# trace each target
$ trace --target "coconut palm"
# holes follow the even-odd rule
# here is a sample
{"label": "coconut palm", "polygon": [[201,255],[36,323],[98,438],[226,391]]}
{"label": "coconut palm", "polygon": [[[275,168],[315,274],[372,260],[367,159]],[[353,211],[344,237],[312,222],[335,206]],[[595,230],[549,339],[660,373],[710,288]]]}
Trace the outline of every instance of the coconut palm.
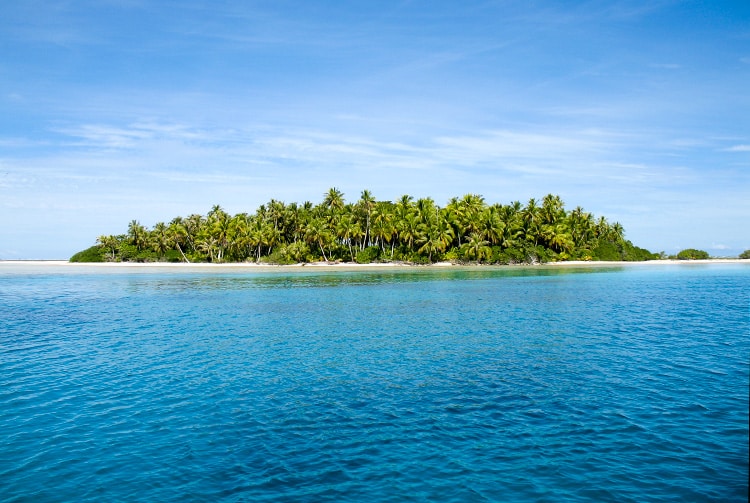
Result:
{"label": "coconut palm", "polygon": [[142,250],[148,243],[148,233],[145,227],[141,225],[138,221],[132,220],[129,225],[128,230],[128,237],[131,243],[135,246],[138,251]]}
{"label": "coconut palm", "polygon": [[395,202],[395,213],[398,219],[403,219],[407,213],[411,211],[413,207],[412,200],[413,202],[413,197],[409,195],[403,195]]}
{"label": "coconut palm", "polygon": [[363,230],[364,228],[364,239],[362,243],[362,249],[370,245],[371,239],[371,220],[373,209],[375,208],[376,202],[375,198],[369,190],[363,190],[357,204],[358,210],[362,216],[364,223]]}
{"label": "coconut palm", "polygon": [[619,222],[615,222],[610,228],[610,235],[612,239],[619,242],[624,240],[624,231],[623,227]]}
{"label": "coconut palm", "polygon": [[111,235],[102,235],[97,238],[97,242],[101,248],[106,249],[109,255],[107,260],[113,261],[115,260],[116,254],[119,249],[119,240],[115,236]]}
{"label": "coconut palm", "polygon": [[255,256],[257,262],[259,262],[261,257],[262,247],[265,242],[265,234],[263,222],[257,218],[255,218],[248,227],[247,238],[247,244],[248,250],[252,252],[250,254]]}
{"label": "coconut palm", "polygon": [[342,240],[343,243],[347,245],[350,252],[351,261],[355,260],[352,244],[353,240],[363,235],[362,230],[358,222],[356,222],[352,214],[345,214],[339,221],[336,228],[336,234],[338,238]]}
{"label": "coconut palm", "polygon": [[484,258],[490,259],[492,255],[492,251],[489,245],[489,242],[483,239],[481,235],[477,232],[473,232],[468,236],[467,240],[461,248],[461,254],[469,260],[475,260],[480,261]]}
{"label": "coconut palm", "polygon": [[437,236],[436,231],[432,228],[427,228],[420,236],[416,242],[421,245],[417,253],[427,253],[429,262],[432,262],[432,255],[437,252],[441,251],[443,245],[441,240]]}
{"label": "coconut palm", "polygon": [[192,214],[181,223],[185,230],[185,236],[187,241],[188,249],[197,250],[196,238],[200,234],[205,223],[204,218],[198,214]]}
{"label": "coconut palm", "polygon": [[541,237],[546,243],[549,248],[557,252],[569,252],[573,246],[573,240],[568,231],[568,227],[563,223],[559,223],[554,225],[551,224],[543,225]]}
{"label": "coconut palm", "polygon": [[560,197],[556,195],[548,194],[542,199],[542,206],[540,210],[540,214],[543,224],[550,225],[554,225],[556,224],[565,217],[564,205]]}
{"label": "coconut palm", "polygon": [[419,218],[422,223],[426,223],[434,219],[436,212],[436,207],[435,203],[433,199],[428,197],[429,198],[421,198],[416,201],[415,206],[417,214]]}
{"label": "coconut palm", "polygon": [[248,243],[250,231],[249,216],[244,213],[240,213],[231,218],[229,223],[228,242],[228,251],[234,260],[245,260],[248,256]]}
{"label": "coconut palm", "polygon": [[167,227],[163,222],[158,222],[154,227],[154,228],[150,235],[150,240],[152,248],[161,257],[163,257],[167,250],[171,249],[171,242]]}
{"label": "coconut palm", "polygon": [[178,217],[172,220],[168,226],[167,233],[170,244],[176,248],[185,262],[190,262],[184,252],[183,247],[186,243],[187,239],[187,233],[183,219]]}
{"label": "coconut palm", "polygon": [[479,217],[479,232],[484,240],[488,241],[490,245],[495,245],[499,243],[501,238],[504,227],[504,225],[497,211],[494,207],[487,207]]}
{"label": "coconut palm", "polygon": [[216,255],[218,251],[218,242],[217,238],[209,234],[205,233],[198,237],[197,243],[198,251],[202,252],[208,258],[210,262],[214,262]]}
{"label": "coconut palm", "polygon": [[305,238],[307,242],[318,246],[325,262],[329,261],[325,253],[325,248],[332,240],[331,234],[327,226],[321,219],[313,218],[307,225],[305,232]]}
{"label": "coconut palm", "polygon": [[399,236],[399,238],[404,241],[409,251],[413,251],[415,241],[419,236],[421,223],[416,211],[413,211],[406,214],[402,220],[397,225]]}
{"label": "coconut palm", "polygon": [[343,208],[345,204],[344,199],[344,194],[338,189],[332,186],[326,193],[323,200],[322,205],[332,212]]}
{"label": "coconut palm", "polygon": [[210,222],[210,226],[208,230],[216,239],[217,249],[216,259],[219,263],[222,261],[226,250],[229,245],[229,234],[231,230],[231,217],[217,205],[218,211],[213,211],[209,216],[208,221]]}
{"label": "coconut palm", "polygon": [[437,210],[435,216],[427,223],[420,224],[420,233],[416,243],[420,245],[417,253],[428,253],[428,261],[432,262],[432,256],[436,253],[445,251],[452,240],[454,236],[454,232],[446,217]]}

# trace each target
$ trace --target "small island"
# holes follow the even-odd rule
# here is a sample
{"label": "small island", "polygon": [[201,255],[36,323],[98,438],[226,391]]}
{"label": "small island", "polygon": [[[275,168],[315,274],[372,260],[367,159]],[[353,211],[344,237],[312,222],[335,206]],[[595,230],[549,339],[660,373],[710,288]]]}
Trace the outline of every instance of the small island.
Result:
{"label": "small island", "polygon": [[230,215],[216,204],[205,216],[197,214],[172,219],[169,223],[158,222],[150,230],[134,220],[129,223],[126,234],[100,236],[95,245],[74,255],[70,262],[171,262],[204,263],[251,262],[273,264],[324,262],[353,262],[357,263],[400,262],[419,264],[442,262],[494,264],[526,264],[566,261],[641,261],[659,259],[659,255],[634,245],[624,237],[624,228],[618,223],[609,223],[605,217],[596,217],[579,206],[568,212],[559,196],[548,194],[538,201],[532,197],[525,205],[517,201],[506,204],[488,204],[482,195],[472,194],[452,198],[445,207],[439,207],[432,198],[420,198],[404,195],[396,201],[377,201],[369,190],[363,190],[357,202],[347,203],[342,192],[331,187],[318,205],[310,202],[288,204],[272,199],[254,212]]}

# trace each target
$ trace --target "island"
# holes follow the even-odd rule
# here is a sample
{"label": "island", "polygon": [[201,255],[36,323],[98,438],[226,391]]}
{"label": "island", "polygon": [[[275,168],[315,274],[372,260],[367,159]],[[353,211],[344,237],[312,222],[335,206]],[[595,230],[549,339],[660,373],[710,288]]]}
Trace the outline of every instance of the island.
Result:
{"label": "island", "polygon": [[158,222],[150,230],[135,220],[130,222],[126,234],[98,236],[95,245],[74,255],[70,262],[175,262],[206,263],[251,262],[273,264],[325,262],[349,262],[358,263],[401,262],[415,264],[443,262],[488,264],[528,264],[567,261],[641,261],[657,259],[661,256],[634,245],[625,238],[622,225],[594,215],[579,207],[567,211],[560,196],[549,194],[538,200],[532,197],[525,205],[517,201],[506,204],[487,203],[482,195],[470,194],[453,198],[442,208],[430,197],[416,199],[407,194],[394,201],[378,201],[369,190],[363,190],[358,201],[347,203],[342,192],[335,187],[328,190],[320,203],[287,203],[272,199],[252,213],[229,214],[217,204],[205,215],[196,214],[172,219],[169,223]]}

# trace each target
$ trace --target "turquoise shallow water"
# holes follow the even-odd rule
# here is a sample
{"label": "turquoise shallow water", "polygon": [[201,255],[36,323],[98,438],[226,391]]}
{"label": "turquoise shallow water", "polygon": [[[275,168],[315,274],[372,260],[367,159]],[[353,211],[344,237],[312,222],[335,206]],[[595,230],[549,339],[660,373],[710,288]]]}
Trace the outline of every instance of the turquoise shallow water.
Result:
{"label": "turquoise shallow water", "polygon": [[750,341],[750,267],[743,265],[613,267],[609,268],[415,269],[366,272],[181,273],[1,273],[0,280],[0,501],[629,501],[746,501],[748,496],[748,404]]}

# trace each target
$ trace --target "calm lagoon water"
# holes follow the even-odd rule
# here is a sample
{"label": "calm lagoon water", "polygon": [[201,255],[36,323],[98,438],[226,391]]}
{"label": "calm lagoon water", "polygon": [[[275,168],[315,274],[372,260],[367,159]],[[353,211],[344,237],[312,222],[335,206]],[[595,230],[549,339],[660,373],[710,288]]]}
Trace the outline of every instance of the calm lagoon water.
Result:
{"label": "calm lagoon water", "polygon": [[0,272],[0,501],[399,501],[747,501],[748,493],[748,400],[750,344],[750,264],[728,265],[659,265],[593,268],[404,269],[369,272],[282,271],[266,273],[107,272]]}

